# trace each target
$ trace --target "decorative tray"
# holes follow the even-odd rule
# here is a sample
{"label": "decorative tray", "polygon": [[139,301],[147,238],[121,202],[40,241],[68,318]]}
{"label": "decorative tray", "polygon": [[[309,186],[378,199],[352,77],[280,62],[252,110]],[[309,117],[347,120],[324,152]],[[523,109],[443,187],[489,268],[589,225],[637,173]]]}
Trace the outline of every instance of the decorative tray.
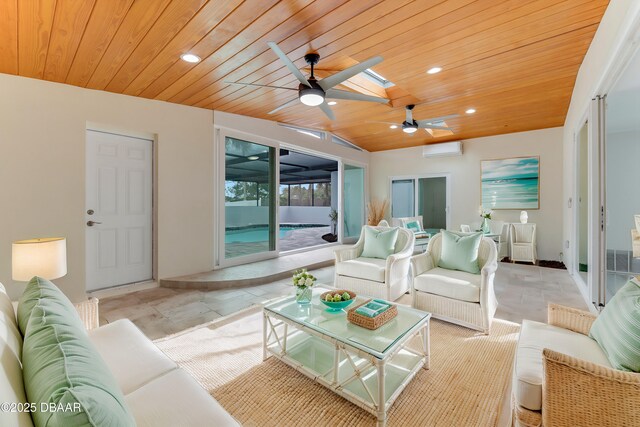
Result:
{"label": "decorative tray", "polygon": [[367,300],[362,303],[348,310],[347,315],[348,321],[356,325],[367,329],[374,330],[382,326],[397,316],[398,312],[396,304],[389,303],[390,307],[385,311],[374,317],[369,317],[356,312],[358,308],[371,302],[373,300]]}

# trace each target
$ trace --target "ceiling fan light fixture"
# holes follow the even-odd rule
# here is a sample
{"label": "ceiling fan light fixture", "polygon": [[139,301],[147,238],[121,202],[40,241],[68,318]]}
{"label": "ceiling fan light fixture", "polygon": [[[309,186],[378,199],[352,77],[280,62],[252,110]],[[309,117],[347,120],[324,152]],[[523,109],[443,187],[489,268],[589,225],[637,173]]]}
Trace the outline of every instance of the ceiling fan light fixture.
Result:
{"label": "ceiling fan light fixture", "polygon": [[408,133],[406,134],[411,134],[417,131],[418,129],[418,127],[412,124],[407,124],[403,125],[403,132]]}
{"label": "ceiling fan light fixture", "polygon": [[300,84],[299,93],[299,100],[304,104],[308,106],[317,106],[323,103],[325,99],[325,93],[321,88],[317,87],[308,87]]}

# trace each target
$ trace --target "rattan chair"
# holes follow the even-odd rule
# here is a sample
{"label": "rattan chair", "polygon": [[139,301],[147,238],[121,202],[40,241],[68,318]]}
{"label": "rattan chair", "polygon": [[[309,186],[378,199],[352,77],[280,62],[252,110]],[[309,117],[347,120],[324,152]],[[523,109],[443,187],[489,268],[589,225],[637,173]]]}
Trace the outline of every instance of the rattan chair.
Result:
{"label": "rattan chair", "polygon": [[[588,427],[640,426],[640,373],[622,371],[547,348],[535,350],[529,345],[521,345],[526,326],[523,321],[523,329],[516,354],[512,395],[513,422],[516,427],[572,427],[576,426]],[[572,342],[575,347],[572,351],[586,353],[585,347],[590,346],[588,333],[596,316],[588,312],[558,305],[550,304],[548,310],[548,325],[536,323],[541,346],[564,346],[567,352]],[[532,369],[525,369],[525,378],[518,378],[518,365],[520,356],[525,360],[521,362],[531,364],[534,351],[539,351],[542,364],[538,364],[539,371]],[[528,396],[523,396],[522,381],[526,381],[525,386],[538,386],[536,391],[527,390]],[[554,345],[545,343],[553,335],[557,337]],[[597,353],[600,348],[596,345],[591,353]],[[528,409],[526,405],[541,408],[537,410]]]}
{"label": "rattan chair", "polygon": [[362,228],[360,238],[353,247],[335,250],[335,263],[334,288],[343,289],[367,296],[393,301],[399,298],[409,290],[409,280],[410,258],[413,252],[415,239],[413,232],[407,229],[399,228],[394,253],[385,259],[367,258],[360,257],[364,249],[365,227]]}
{"label": "rattan chair", "polygon": [[535,264],[537,259],[536,240],[536,224],[526,223],[528,224],[519,224],[515,223],[510,225],[510,256],[512,262],[521,261]]}

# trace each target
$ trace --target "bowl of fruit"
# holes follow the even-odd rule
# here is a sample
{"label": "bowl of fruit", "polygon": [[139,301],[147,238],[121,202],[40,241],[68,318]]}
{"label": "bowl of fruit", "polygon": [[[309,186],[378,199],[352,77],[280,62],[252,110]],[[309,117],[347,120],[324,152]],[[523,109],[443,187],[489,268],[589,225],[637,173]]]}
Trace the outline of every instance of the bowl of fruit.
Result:
{"label": "bowl of fruit", "polygon": [[333,290],[324,293],[320,295],[320,300],[328,307],[327,311],[341,311],[352,303],[356,297],[356,293],[346,290]]}

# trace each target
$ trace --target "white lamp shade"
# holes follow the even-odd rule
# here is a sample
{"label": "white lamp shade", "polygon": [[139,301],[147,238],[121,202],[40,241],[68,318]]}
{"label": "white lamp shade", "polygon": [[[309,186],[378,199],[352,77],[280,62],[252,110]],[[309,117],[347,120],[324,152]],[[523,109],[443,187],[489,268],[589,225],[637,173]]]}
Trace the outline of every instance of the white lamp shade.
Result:
{"label": "white lamp shade", "polygon": [[66,252],[66,238],[43,238],[41,239],[32,239],[13,242],[12,247],[12,279],[18,281],[28,281],[34,276],[38,276],[50,280],[58,278],[67,274]]}

